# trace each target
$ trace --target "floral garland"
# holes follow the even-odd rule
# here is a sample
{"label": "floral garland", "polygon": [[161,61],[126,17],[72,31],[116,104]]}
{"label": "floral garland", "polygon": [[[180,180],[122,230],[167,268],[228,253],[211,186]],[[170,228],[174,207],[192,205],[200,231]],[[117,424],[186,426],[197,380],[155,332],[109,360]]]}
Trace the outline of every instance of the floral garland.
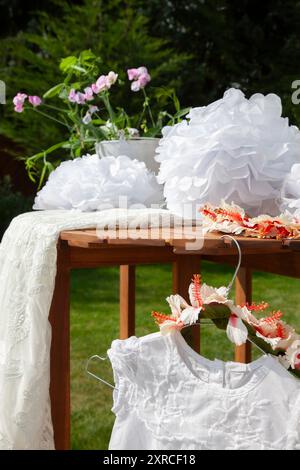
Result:
{"label": "floral garland", "polygon": [[[245,344],[248,338],[267,353],[277,356],[283,366],[290,370],[300,378],[300,335],[296,333],[295,329],[283,321],[281,311],[274,311],[270,314],[258,319],[253,313],[264,312],[270,306],[266,303],[238,305],[228,298],[229,290],[225,287],[215,288],[202,283],[199,275],[195,274],[189,287],[190,304],[178,294],[170,296],[166,299],[171,309],[171,315],[166,315],[153,310],[152,314],[160,328],[161,334],[168,334],[175,330],[181,330],[186,326],[197,323],[200,313],[202,318],[209,318],[219,327],[226,330],[229,340],[237,346]],[[221,318],[218,310],[221,305],[222,319],[226,319],[225,324],[220,322]]]}
{"label": "floral garland", "polygon": [[234,203],[228,204],[222,201],[220,206],[213,206],[208,204],[199,209],[203,217],[203,228],[205,232],[217,231],[250,237],[263,238],[283,239],[287,238],[294,239],[300,238],[300,220],[295,218],[289,214],[282,214],[276,217],[272,217],[268,215],[263,215],[253,218],[249,218],[243,209]]}

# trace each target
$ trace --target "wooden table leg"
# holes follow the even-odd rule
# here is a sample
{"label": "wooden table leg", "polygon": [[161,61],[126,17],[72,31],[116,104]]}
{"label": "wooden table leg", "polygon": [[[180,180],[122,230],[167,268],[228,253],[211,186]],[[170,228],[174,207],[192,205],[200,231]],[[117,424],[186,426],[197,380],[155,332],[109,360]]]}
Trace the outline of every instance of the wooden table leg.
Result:
{"label": "wooden table leg", "polygon": [[[183,297],[189,302],[188,290],[193,274],[196,274],[200,272],[200,257],[191,255],[178,255],[177,260],[173,264],[173,294],[179,294]],[[182,331],[183,335],[188,343],[195,351],[200,352],[200,326],[192,326],[191,328],[187,328]]]}
{"label": "wooden table leg", "polygon": [[[236,280],[236,305],[242,305],[246,303],[246,302],[251,303],[252,299],[252,274],[251,270],[245,267],[241,267],[239,271]],[[235,347],[235,358],[236,362],[245,363],[251,362],[251,343],[247,341],[245,345]]]}
{"label": "wooden table leg", "polygon": [[135,265],[121,265],[120,268],[120,338],[125,339],[135,334]]}
{"label": "wooden table leg", "polygon": [[54,432],[55,446],[56,450],[66,450],[70,448],[70,416],[71,412],[70,405],[70,281],[69,254],[69,246],[61,241],[58,246],[57,255],[57,272],[54,293],[49,318],[52,328],[51,359],[51,377],[50,386],[51,408]]}

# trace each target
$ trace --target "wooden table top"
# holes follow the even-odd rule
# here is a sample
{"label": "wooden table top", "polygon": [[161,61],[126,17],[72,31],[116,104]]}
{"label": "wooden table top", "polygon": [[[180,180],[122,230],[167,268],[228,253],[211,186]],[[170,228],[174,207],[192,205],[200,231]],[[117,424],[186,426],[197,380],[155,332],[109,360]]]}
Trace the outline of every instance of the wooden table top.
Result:
{"label": "wooden table top", "polygon": [[[203,237],[200,227],[184,227],[184,233],[178,228],[172,229],[168,228],[146,229],[134,229],[134,239],[127,229],[119,229],[112,231],[108,229],[97,233],[97,229],[88,229],[65,231],[61,232],[60,239],[66,242],[71,247],[107,249],[115,247],[137,246],[166,247],[173,247],[174,253],[197,253],[205,255],[225,255],[236,254],[237,250],[233,241],[228,238],[222,238],[224,233],[208,233]],[[267,239],[262,239],[239,236],[235,236],[242,250],[243,254],[282,254],[294,251],[300,251],[300,240],[295,240],[285,239],[281,240]]]}

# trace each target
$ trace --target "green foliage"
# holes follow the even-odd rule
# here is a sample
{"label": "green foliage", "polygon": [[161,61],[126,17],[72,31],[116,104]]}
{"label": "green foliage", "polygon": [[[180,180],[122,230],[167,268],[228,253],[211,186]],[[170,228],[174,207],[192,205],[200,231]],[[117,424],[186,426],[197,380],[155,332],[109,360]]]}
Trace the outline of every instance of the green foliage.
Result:
{"label": "green foliage", "polygon": [[11,220],[18,215],[22,213],[30,211],[32,206],[32,199],[25,197],[20,193],[14,191],[10,178],[8,176],[0,180],[0,241]]}
{"label": "green foliage", "polygon": [[[165,40],[151,36],[148,32],[149,20],[136,9],[134,1],[112,0],[108,3],[97,0],[83,0],[80,5],[65,1],[50,0],[57,7],[56,16],[42,12],[37,15],[37,20],[29,30],[19,32],[16,36],[3,39],[0,45],[0,76],[7,84],[7,104],[4,108],[0,128],[0,132],[22,145],[25,150],[23,157],[47,148],[57,142],[62,142],[68,139],[68,131],[55,123],[42,120],[33,112],[29,121],[25,115],[14,113],[11,100],[18,91],[41,95],[47,90],[47,98],[54,97],[60,93],[62,88],[61,84],[53,86],[58,82],[58,67],[61,57],[67,57],[60,65],[62,72],[68,72],[82,50],[86,51],[81,55],[82,64],[86,66],[91,58],[90,48],[97,57],[101,57],[102,61],[99,65],[102,73],[106,74],[111,70],[124,70],[120,77],[125,80],[125,69],[145,64],[151,71],[154,87],[158,78],[160,84],[175,87],[178,83],[178,74],[189,58],[187,53],[178,54],[173,51]],[[127,106],[129,112],[135,114],[140,104],[140,98],[134,95],[128,90],[121,89],[116,95],[113,104],[123,108]],[[65,152],[56,154],[58,161],[69,156],[67,149]],[[54,155],[51,164],[56,164]]]}
{"label": "green foliage", "polygon": [[[153,86],[169,86],[177,91],[183,106],[201,106],[219,98],[228,86],[240,87],[248,96],[254,92],[276,93],[282,98],[285,115],[300,127],[300,107],[291,103],[291,84],[295,79],[299,79],[298,66],[300,55],[299,29],[300,25],[300,3],[293,0],[213,0],[183,2],[178,0],[111,0],[107,2],[99,0],[79,0],[75,2],[63,0],[49,0],[46,11],[29,18],[20,0],[9,3],[9,8],[26,18],[27,27],[14,36],[2,40],[0,44],[0,78],[7,83],[8,104],[1,108],[2,115],[0,132],[23,145],[26,156],[68,139],[68,131],[53,122],[47,122],[32,114],[30,123],[24,115],[14,115],[10,100],[18,90],[40,95],[48,89],[47,98],[57,99],[62,87],[58,82],[58,67],[61,57],[69,58],[60,66],[66,71],[82,50],[92,50],[102,61],[99,65],[101,72],[105,74],[110,70],[123,70],[120,79],[124,81],[126,68],[145,64],[151,72]],[[120,88],[112,102],[113,108],[129,108],[129,114],[135,114],[140,104],[140,97],[130,92],[128,87]],[[57,161],[68,157],[68,148],[57,152]],[[156,109],[158,113],[164,101],[158,90]],[[54,153],[51,158],[51,164],[56,164]],[[160,124],[167,115],[162,114]]]}
{"label": "green foliage", "polygon": [[300,127],[300,116],[299,107],[291,103],[291,85],[294,80],[299,78],[300,44],[299,34],[300,24],[300,2],[293,0],[213,0],[198,1],[192,0],[185,2],[178,0],[152,0],[148,2],[140,0],[139,5],[146,16],[151,18],[151,34],[170,40],[177,53],[188,52],[193,56],[179,76],[183,83],[180,96],[183,102],[195,106],[202,106],[220,98],[225,90],[231,86],[239,87],[249,96],[254,93],[277,93],[283,101],[284,114]]}
{"label": "green foliage", "polygon": [[[133,137],[137,134],[142,137],[150,137],[161,136],[161,130],[166,125],[173,125],[181,121],[182,117],[187,113],[188,109],[182,110],[174,89],[163,88],[155,92],[161,107],[163,101],[166,108],[173,102],[173,114],[160,108],[156,114],[152,110],[151,96],[145,89],[145,82],[137,92],[142,95],[141,104],[141,111],[136,115],[130,115],[121,107],[113,108],[110,97],[118,89],[117,85],[125,86],[123,82],[118,79],[118,75],[113,70],[107,75],[100,75],[99,65],[102,60],[89,50],[84,50],[77,56],[69,56],[62,59],[59,67],[63,75],[58,85],[53,86],[43,94],[43,100],[34,107],[25,97],[22,110],[30,119],[32,113],[40,115],[41,119],[47,118],[67,129],[68,139],[64,141],[54,144],[32,156],[25,158],[26,169],[30,178],[34,183],[39,178],[39,189],[48,176],[62,160],[62,155],[68,158],[75,158],[87,153],[93,153],[97,141]],[[51,104],[53,99],[59,103],[55,106]],[[88,95],[85,94],[88,89]]]}

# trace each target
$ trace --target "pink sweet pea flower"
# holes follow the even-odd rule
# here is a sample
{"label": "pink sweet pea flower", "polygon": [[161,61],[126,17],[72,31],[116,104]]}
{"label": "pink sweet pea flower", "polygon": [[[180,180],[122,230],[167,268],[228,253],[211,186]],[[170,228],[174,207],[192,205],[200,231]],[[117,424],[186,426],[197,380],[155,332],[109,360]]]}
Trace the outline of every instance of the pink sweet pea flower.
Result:
{"label": "pink sweet pea flower", "polygon": [[16,104],[14,108],[15,112],[22,113],[24,109],[22,104]]}
{"label": "pink sweet pea flower", "polygon": [[25,99],[26,101],[27,96],[28,95],[24,93],[20,93],[20,91],[13,99],[13,103],[16,105],[22,104],[23,106]]}
{"label": "pink sweet pea flower", "polygon": [[91,87],[94,93],[97,94],[98,94],[103,91],[107,90],[107,78],[104,74],[97,79],[96,83],[92,84]]}
{"label": "pink sweet pea flower", "polygon": [[139,78],[138,80],[140,85],[140,88],[144,88],[151,80],[151,78],[149,74],[147,73],[143,73]]}
{"label": "pink sweet pea flower", "polygon": [[15,112],[21,113],[22,111],[23,113],[23,106],[25,101],[27,97],[28,96],[24,93],[19,93],[13,98],[13,102],[15,106],[14,108]]}
{"label": "pink sweet pea flower", "polygon": [[76,103],[80,104],[84,104],[86,100],[85,94],[80,92],[79,91],[76,95],[75,100]]}
{"label": "pink sweet pea flower", "polygon": [[96,106],[92,106],[94,105],[90,106],[89,107],[89,108],[82,120],[83,123],[85,124],[89,124],[92,120],[92,116],[95,112],[99,111],[99,108]]}
{"label": "pink sweet pea flower", "polygon": [[151,80],[151,77],[146,67],[142,66],[140,67],[135,69],[131,69],[127,70],[128,77],[130,81],[133,81],[131,85],[131,90],[135,92],[139,91],[139,90],[144,88]]}
{"label": "pink sweet pea flower", "polygon": [[97,106],[96,106],[89,106],[89,112],[91,115],[100,110],[99,109]]}
{"label": "pink sweet pea flower", "polygon": [[112,71],[110,71],[108,75],[106,77],[106,84],[109,89],[113,84],[115,84],[116,83],[118,76],[119,75]]}
{"label": "pink sweet pea flower", "polygon": [[93,100],[94,96],[93,95],[93,91],[91,87],[86,87],[84,90],[85,99],[86,101],[90,101]]}
{"label": "pink sweet pea flower", "polygon": [[133,81],[131,85],[131,90],[134,92],[138,92],[141,88],[139,81],[140,80],[135,80],[137,81]]}
{"label": "pink sweet pea flower", "polygon": [[128,69],[127,72],[128,78],[130,81],[135,80],[137,80],[139,77],[139,73],[137,68],[131,68],[133,69]]}
{"label": "pink sweet pea flower", "polygon": [[32,95],[34,96],[29,96],[28,99],[30,103],[33,107],[36,107],[41,105],[42,101],[40,97],[36,95]]}
{"label": "pink sweet pea flower", "polygon": [[83,116],[82,122],[87,125],[88,124],[91,122],[92,118],[90,112],[87,112],[84,117]]}
{"label": "pink sweet pea flower", "polygon": [[76,102],[76,98],[77,94],[75,90],[76,89],[71,89],[68,96],[69,101],[74,103]]}
{"label": "pink sweet pea flower", "polygon": [[148,74],[148,69],[144,66],[142,66],[137,69],[138,77],[139,78],[142,76],[140,75],[147,74]]}

